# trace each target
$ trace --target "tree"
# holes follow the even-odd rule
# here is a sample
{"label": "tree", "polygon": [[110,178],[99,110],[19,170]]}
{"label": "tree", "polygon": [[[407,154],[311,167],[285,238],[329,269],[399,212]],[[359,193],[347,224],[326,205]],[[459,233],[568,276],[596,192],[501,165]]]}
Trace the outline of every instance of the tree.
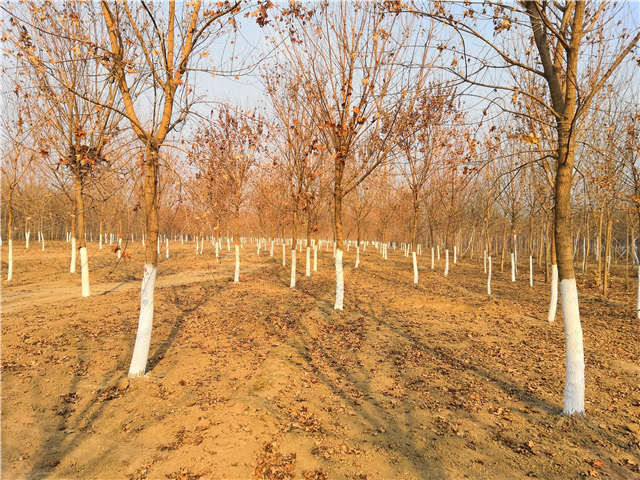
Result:
{"label": "tree", "polygon": [[297,235],[296,228],[300,212],[305,212],[306,234],[306,276],[310,275],[310,265],[311,233],[314,226],[313,218],[318,198],[316,185],[322,172],[326,148],[318,141],[312,120],[304,110],[304,91],[299,77],[288,76],[283,72],[279,74],[272,70],[264,78],[268,96],[274,111],[277,124],[277,136],[275,140],[277,154],[276,161],[286,182],[288,193],[287,197],[291,219],[291,274],[290,287],[294,289],[296,281],[296,259]]}
{"label": "tree", "polygon": [[398,162],[401,174],[411,193],[412,209],[411,237],[413,269],[414,274],[413,283],[418,284],[417,250],[418,240],[418,226],[420,214],[420,207],[423,203],[423,190],[427,185],[431,175],[434,164],[438,163],[439,158],[445,156],[448,150],[456,149],[454,129],[450,126],[461,122],[462,116],[458,105],[455,100],[456,92],[450,85],[432,83],[420,94],[415,107],[408,115],[408,121],[406,127],[399,132],[397,140],[399,157]]}
{"label": "tree", "polygon": [[234,229],[235,267],[234,282],[239,282],[240,254],[240,232],[241,218],[240,214],[248,195],[247,187],[264,149],[267,133],[266,122],[255,112],[244,112],[238,108],[223,105],[218,111],[216,117],[212,111],[212,118],[201,126],[195,136],[190,154],[191,161],[198,169],[198,174],[209,180],[210,185],[215,184],[220,193],[226,194],[230,212],[233,216]]}
{"label": "tree", "polygon": [[[192,104],[193,88],[189,86],[189,68],[194,53],[212,38],[207,32],[215,28],[222,30],[222,25],[237,9],[239,3],[220,2],[216,10],[203,10],[200,0],[184,3],[181,12],[177,12],[175,1],[171,0],[165,10],[162,5],[150,7],[142,1],[134,11],[128,1],[111,4],[103,0],[101,6],[108,33],[110,48],[102,52],[122,97],[124,108],[121,112],[145,148],[142,164],[144,171],[144,203],[146,244],[144,274],[142,281],[140,315],[137,335],[129,371],[129,377],[144,375],[149,351],[153,316],[153,302],[158,260],[156,246],[158,235],[158,175],[160,150],[168,135],[186,118]],[[139,95],[135,85],[131,85],[132,73],[142,69],[149,71],[152,95]],[[182,108],[175,107],[179,100],[183,101]],[[152,101],[151,111],[144,102]],[[142,116],[150,114],[150,118],[144,120]]]}
{"label": "tree", "polygon": [[8,116],[3,118],[0,130],[2,137],[2,143],[0,170],[2,177],[3,204],[7,213],[7,225],[6,238],[8,250],[7,263],[7,281],[11,281],[13,277],[13,241],[14,219],[15,197],[25,176],[32,170],[35,153],[31,141],[34,136],[34,130],[38,130],[42,126],[31,123],[26,103],[28,99],[21,95],[22,88],[17,84],[13,96],[7,95],[3,107]]}
{"label": "tree", "polygon": [[105,146],[116,133],[121,117],[115,112],[117,87],[112,83],[95,80],[103,79],[107,72],[97,56],[97,49],[91,41],[105,34],[93,5],[78,3],[61,4],[32,2],[25,5],[20,21],[11,16],[13,28],[12,42],[16,50],[17,68],[29,83],[32,115],[40,115],[45,126],[40,133],[40,155],[56,172],[62,166],[72,177],[72,244],[70,271],[75,274],[76,262],[76,249],[80,254],[82,285],[82,297],[90,296],[88,257],[85,236],[85,202],[84,193],[90,180],[97,176],[101,165],[108,163]]}
{"label": "tree", "polygon": [[[325,1],[305,13],[302,6],[294,3],[291,8],[299,12],[284,26],[285,50],[291,71],[298,77],[303,88],[308,115],[314,118],[320,139],[333,163],[333,222],[336,247],[336,292],[334,309],[342,311],[344,303],[343,248],[343,199],[373,171],[385,161],[394,144],[395,137],[406,124],[407,114],[413,110],[409,107],[400,110],[397,106],[410,104],[409,99],[422,89],[428,72],[427,61],[430,55],[431,30],[413,29],[411,23],[394,14],[389,14],[381,4],[348,3],[342,2],[335,4]],[[418,43],[425,47],[418,53],[414,45]]]}
{"label": "tree", "polygon": [[[528,0],[513,4],[497,1],[484,2],[479,12],[472,3],[458,4],[433,3],[433,9],[422,9],[422,14],[453,28],[464,39],[479,41],[496,53],[496,63],[490,63],[484,58],[478,59],[470,52],[463,50],[463,66],[451,70],[454,75],[481,88],[487,87],[495,92],[511,92],[514,96],[524,95],[542,107],[554,120],[555,138],[554,232],[566,343],[566,373],[563,412],[569,415],[584,412],[584,354],[576,283],[573,262],[573,251],[571,227],[571,196],[577,139],[583,127],[582,122],[594,98],[640,40],[640,31],[632,37],[625,29],[611,28],[620,14],[617,5],[605,2],[588,6],[584,1],[546,2],[539,0]],[[505,82],[486,83],[483,79],[492,68],[523,69],[543,80],[547,87],[545,94],[541,95],[519,89]],[[485,22],[494,25],[495,38],[491,38],[480,25]],[[510,34],[510,41],[500,42],[500,38]],[[596,59],[588,63],[586,57]],[[404,8],[397,3],[397,9]]]}

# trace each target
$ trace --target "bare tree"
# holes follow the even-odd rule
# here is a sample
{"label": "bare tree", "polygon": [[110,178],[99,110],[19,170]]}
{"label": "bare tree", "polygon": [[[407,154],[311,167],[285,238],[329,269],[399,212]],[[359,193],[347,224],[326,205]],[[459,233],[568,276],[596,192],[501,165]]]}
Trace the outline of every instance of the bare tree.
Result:
{"label": "bare tree", "polygon": [[316,194],[318,182],[323,169],[325,148],[318,140],[312,119],[308,115],[304,107],[305,98],[301,78],[283,73],[269,72],[264,78],[269,99],[275,114],[277,129],[277,135],[275,142],[277,153],[276,161],[288,186],[288,202],[291,219],[291,272],[290,287],[294,289],[296,281],[296,250],[298,241],[296,227],[301,213],[305,213],[306,235],[306,277],[311,274],[311,233],[313,226],[313,218],[318,198]]}
{"label": "bare tree", "polygon": [[[150,6],[144,3],[132,5],[127,1],[112,3],[102,0],[101,5],[104,19],[109,35],[109,49],[104,51],[105,59],[122,97],[124,108],[120,113],[128,120],[134,132],[145,148],[143,161],[144,171],[144,202],[146,245],[144,276],[142,282],[139,326],[128,376],[141,376],[145,372],[150,344],[153,315],[153,301],[158,259],[156,246],[158,235],[158,182],[159,152],[168,135],[187,117],[194,98],[193,89],[190,85],[189,67],[195,53],[211,38],[211,31],[221,32],[224,28],[224,20],[230,18],[237,9],[239,3],[220,2],[215,10],[203,10],[200,0],[184,3],[177,12],[175,1],[171,0],[166,7],[159,5]],[[151,92],[143,96],[131,82],[131,74],[139,69],[148,70]],[[151,102],[150,110],[146,103]]]}
{"label": "bare tree", "polygon": [[[286,51],[291,70],[297,75],[304,89],[308,114],[315,119],[320,138],[333,162],[334,231],[336,246],[336,295],[334,308],[342,311],[344,302],[343,249],[343,199],[374,170],[385,161],[394,144],[395,137],[405,124],[410,108],[398,109],[399,105],[407,104],[409,99],[422,89],[428,72],[427,59],[431,53],[428,48],[416,48],[416,44],[428,47],[431,40],[431,30],[413,29],[411,21],[405,22],[399,15],[389,14],[380,4],[322,2],[315,11],[290,17],[294,26],[285,25]],[[303,9],[295,3],[295,9]]]}
{"label": "bare tree", "polygon": [[198,168],[200,174],[211,179],[212,184],[216,183],[220,193],[226,194],[230,212],[233,216],[234,230],[235,266],[234,283],[239,281],[241,234],[241,211],[245,204],[248,196],[248,186],[266,143],[267,130],[265,121],[255,112],[246,112],[224,105],[219,110],[211,120],[204,123],[195,136],[190,154],[192,161]]}
{"label": "bare tree", "polygon": [[[556,140],[553,146],[555,160],[554,207],[554,230],[566,341],[566,375],[564,399],[564,414],[584,413],[584,354],[576,283],[574,274],[571,223],[571,196],[577,139],[583,127],[583,120],[594,98],[640,40],[640,31],[633,36],[617,28],[612,28],[620,14],[617,4],[605,2],[587,5],[585,1],[546,2],[539,0],[528,0],[513,4],[499,1],[484,2],[481,11],[476,11],[474,3],[455,4],[435,3],[422,10],[423,14],[453,28],[463,38],[481,42],[495,53],[495,63],[480,59],[463,49],[463,61],[459,68],[454,66],[450,71],[456,76],[479,87],[487,87],[496,92],[509,92],[514,96],[524,95],[543,108],[554,120]],[[487,82],[483,80],[491,69],[504,67],[524,70],[542,79],[548,88],[545,94],[520,89],[505,82]],[[508,112],[512,110],[498,99],[490,96],[490,101]],[[494,26],[494,38],[481,27],[487,23]],[[587,56],[594,60],[585,68]],[[402,10],[402,6],[398,3],[395,8]]]}
{"label": "bare tree", "polygon": [[413,278],[413,283],[418,284],[417,248],[418,242],[418,226],[420,215],[420,208],[423,203],[423,190],[427,186],[433,169],[435,165],[447,150],[456,149],[453,124],[460,123],[462,116],[459,106],[455,101],[456,94],[454,89],[447,85],[432,83],[420,94],[413,112],[409,113],[407,125],[399,132],[397,140],[399,156],[397,162],[403,178],[410,191],[412,206],[411,241],[412,246]]}

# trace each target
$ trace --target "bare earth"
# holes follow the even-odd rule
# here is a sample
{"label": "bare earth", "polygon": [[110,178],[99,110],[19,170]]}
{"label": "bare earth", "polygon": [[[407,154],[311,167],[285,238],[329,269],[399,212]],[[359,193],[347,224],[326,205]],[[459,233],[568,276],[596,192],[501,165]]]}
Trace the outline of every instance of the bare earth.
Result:
{"label": "bare earth", "polygon": [[[2,284],[2,478],[143,479],[395,479],[640,478],[640,322],[634,318],[634,284],[616,276],[610,300],[601,300],[588,276],[578,279],[587,367],[587,416],[569,418],[561,416],[564,369],[564,337],[560,313],[554,324],[546,323],[547,287],[538,271],[535,288],[529,288],[525,264],[516,285],[494,264],[493,298],[486,297],[482,261],[465,258],[444,278],[441,263],[435,273],[421,267],[419,287],[412,287],[411,259],[391,250],[387,263],[370,247],[361,257],[361,268],[353,270],[354,250],[345,254],[345,312],[333,311],[334,276],[331,253],[321,252],[318,274],[304,278],[304,256],[299,264],[297,289],[288,289],[289,268],[248,246],[243,249],[240,284],[231,283],[233,262],[227,252],[217,265],[210,244],[201,256],[194,255],[194,244],[173,246],[171,259],[161,261],[156,291],[154,329],[147,376],[130,381],[126,376],[138,320],[139,285],[143,261],[141,245],[131,246],[132,259],[118,262],[111,250],[89,246],[93,297],[81,300],[79,274],[68,274],[68,243],[50,243],[43,253],[35,242],[27,252],[21,244],[15,248],[14,282]],[[6,245],[2,247],[4,273],[6,269]]]}

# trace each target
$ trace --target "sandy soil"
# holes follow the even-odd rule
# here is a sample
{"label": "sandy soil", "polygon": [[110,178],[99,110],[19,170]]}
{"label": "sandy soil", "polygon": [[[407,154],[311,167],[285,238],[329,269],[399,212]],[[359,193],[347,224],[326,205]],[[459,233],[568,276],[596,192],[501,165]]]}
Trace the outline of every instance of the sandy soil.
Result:
{"label": "sandy soil", "polygon": [[546,323],[547,288],[540,273],[532,290],[528,285],[524,267],[516,285],[496,267],[492,298],[486,296],[481,261],[463,259],[447,277],[422,267],[419,287],[412,287],[411,259],[390,250],[390,259],[384,263],[371,247],[361,257],[361,268],[353,270],[354,252],[345,253],[345,312],[332,310],[334,281],[331,255],[322,251],[318,273],[305,279],[303,261],[299,263],[298,289],[288,289],[289,269],[249,247],[243,249],[241,283],[232,283],[232,256],[226,253],[217,265],[209,245],[203,256],[195,256],[193,245],[176,246],[159,267],[153,336],[148,373],[143,379],[126,379],[136,329],[142,261],[142,246],[132,245],[130,260],[117,261],[113,252],[89,245],[93,297],[81,300],[79,274],[68,274],[68,244],[50,243],[47,250],[15,248],[15,282],[2,284],[2,478],[143,479],[391,479],[640,478],[640,322],[634,318],[633,284],[616,277],[610,300],[600,299],[588,275],[579,281],[587,370],[587,416],[569,418],[561,416],[564,364],[564,339],[560,314],[554,324]]}

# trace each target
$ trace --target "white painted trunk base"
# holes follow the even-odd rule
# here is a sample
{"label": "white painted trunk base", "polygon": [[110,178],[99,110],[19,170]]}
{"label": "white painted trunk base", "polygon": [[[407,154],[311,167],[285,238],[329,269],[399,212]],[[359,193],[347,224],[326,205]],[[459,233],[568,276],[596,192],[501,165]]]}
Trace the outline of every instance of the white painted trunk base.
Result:
{"label": "white painted trunk base", "polygon": [[318,245],[314,245],[314,252],[313,267],[313,271],[316,272],[317,272],[317,261]]}
{"label": "white painted trunk base", "polygon": [[585,366],[584,362],[583,339],[579,310],[577,288],[575,279],[563,279],[560,283],[561,303],[564,325],[566,349],[566,371],[563,413],[570,415],[584,413],[585,409],[584,404],[585,382],[584,372]]}
{"label": "white painted trunk base", "polygon": [[413,282],[416,286],[418,283],[418,271],[416,253],[414,250],[412,253],[413,273]]}
{"label": "white painted trunk base", "polygon": [[29,248],[30,240],[30,232],[26,232],[26,240],[25,249],[27,249]]}
{"label": "white painted trunk base", "polygon": [[637,318],[640,319],[640,264],[638,265],[637,274],[637,282],[638,280],[637,289],[637,305],[636,303]]}
{"label": "white painted trunk base", "polygon": [[435,266],[435,252],[433,247],[431,247],[431,270],[434,270]]}
{"label": "white painted trunk base", "polygon": [[445,263],[444,276],[448,276],[449,270],[449,251],[447,248],[445,251]]}
{"label": "white painted trunk base", "polygon": [[336,273],[336,295],[335,300],[334,309],[339,310],[343,310],[344,296],[344,287],[343,264],[343,251],[340,249],[336,249],[335,263]]}
{"label": "white painted trunk base", "polygon": [[292,247],[291,254],[291,269],[290,284],[290,288],[295,288],[296,284],[296,249]]}
{"label": "white painted trunk base", "polygon": [[453,251],[453,261],[454,265],[457,264],[457,248],[458,247],[454,246]]}
{"label": "white painted trunk base", "polygon": [[558,299],[558,272],[557,265],[553,263],[552,267],[552,271],[551,292],[549,309],[548,314],[548,322],[551,323],[555,321]]}
{"label": "white painted trunk base", "polygon": [[533,287],[533,262],[531,254],[529,257],[529,281],[530,287]]}
{"label": "white painted trunk base", "polygon": [[80,250],[81,279],[81,285],[82,297],[86,297],[90,296],[89,268],[88,259],[88,255],[86,247],[81,247]]}
{"label": "white painted trunk base", "polygon": [[70,273],[75,273],[76,271],[77,256],[76,249],[76,238],[72,236],[71,243],[71,254],[70,269]]}
{"label": "white painted trunk base", "polygon": [[240,246],[236,245],[235,246],[235,265],[234,282],[237,283],[239,282],[240,259],[239,247]]}
{"label": "white painted trunk base", "polygon": [[310,277],[311,273],[311,247],[307,246],[306,249],[305,273],[305,277]]}
{"label": "white painted trunk base", "polygon": [[152,264],[145,264],[141,288],[141,297],[139,323],[129,371],[129,377],[139,377],[145,374],[151,338],[153,320],[154,300],[154,292],[157,270]]}
{"label": "white painted trunk base", "polygon": [[356,256],[355,267],[353,268],[357,268],[359,267],[360,259],[360,248],[358,244],[356,247]]}
{"label": "white painted trunk base", "polygon": [[511,282],[515,282],[516,281],[515,262],[515,256],[513,252],[512,252],[510,256],[511,260]]}
{"label": "white painted trunk base", "polygon": [[488,255],[488,265],[487,286],[487,294],[491,296],[491,289],[492,269],[492,257]]}

